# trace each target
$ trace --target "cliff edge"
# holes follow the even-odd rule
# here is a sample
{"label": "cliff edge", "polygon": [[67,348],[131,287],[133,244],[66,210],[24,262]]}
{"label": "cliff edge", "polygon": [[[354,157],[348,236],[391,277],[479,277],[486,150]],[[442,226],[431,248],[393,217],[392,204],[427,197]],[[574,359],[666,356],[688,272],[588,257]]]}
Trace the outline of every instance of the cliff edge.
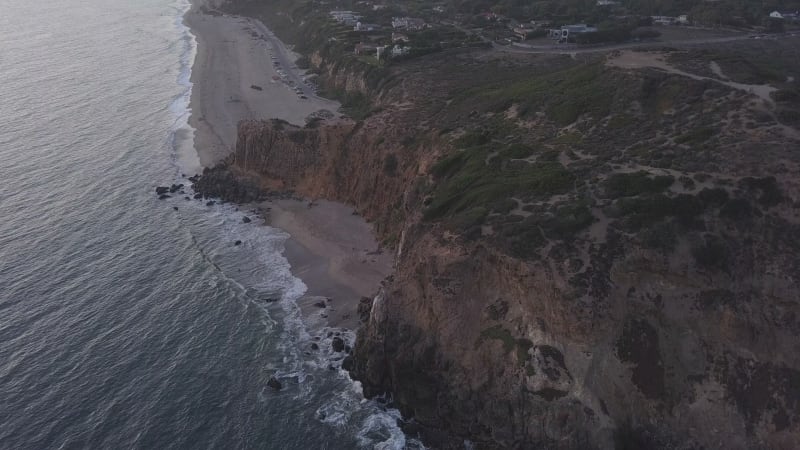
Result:
{"label": "cliff edge", "polygon": [[[396,273],[375,298],[358,335],[353,373],[369,396],[385,392],[435,448],[460,448],[466,438],[481,448],[798,448],[800,441],[800,183],[797,86],[785,76],[800,69],[788,61],[779,77],[757,72],[758,60],[745,67],[730,62],[763,52],[756,42],[743,48],[610,56],[583,60],[552,56],[501,56],[484,52],[451,52],[393,67],[364,120],[314,123],[301,129],[278,121],[241,122],[235,155],[200,180],[221,195],[274,189],[347,202],[374,223],[385,245],[397,251]],[[730,78],[716,78],[708,72],[708,61],[718,57]],[[766,98],[747,88],[770,85]],[[614,58],[635,58],[639,65],[622,65]]]}

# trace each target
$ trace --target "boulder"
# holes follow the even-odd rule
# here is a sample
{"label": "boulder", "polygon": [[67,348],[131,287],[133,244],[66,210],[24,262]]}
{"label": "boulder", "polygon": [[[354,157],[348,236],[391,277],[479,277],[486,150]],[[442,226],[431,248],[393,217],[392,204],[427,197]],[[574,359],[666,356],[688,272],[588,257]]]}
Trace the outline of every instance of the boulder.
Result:
{"label": "boulder", "polygon": [[311,349],[317,351],[315,350],[319,350],[319,345],[316,343],[312,343],[310,346]]}
{"label": "boulder", "polygon": [[243,216],[242,222],[246,224],[251,222],[251,219],[249,217],[245,216],[244,218]]}
{"label": "boulder", "polygon": [[184,185],[182,184],[172,184],[169,190],[170,193],[174,193],[178,191],[183,188]]}
{"label": "boulder", "polygon": [[338,337],[334,337],[332,341],[331,347],[334,352],[342,352],[345,348],[345,344],[342,338]]}
{"label": "boulder", "polygon": [[267,386],[277,391],[279,391],[282,389],[282,385],[280,381],[276,378],[273,376],[267,381]]}
{"label": "boulder", "polygon": [[208,201],[206,204],[206,206],[212,206],[217,202],[213,201]]}
{"label": "boulder", "polygon": [[240,240],[236,240],[238,241],[235,241],[234,245],[237,246],[241,245],[242,243],[242,241]]}
{"label": "boulder", "polygon": [[201,199],[203,198],[203,194],[201,193],[196,193],[193,198],[196,199]]}
{"label": "boulder", "polygon": [[353,356],[348,356],[343,359],[341,367],[343,367],[341,368],[347,371],[351,371],[353,369],[354,365],[354,360]]}
{"label": "boulder", "polygon": [[158,187],[156,187],[156,194],[159,195],[165,194],[170,191],[168,187],[160,186]]}

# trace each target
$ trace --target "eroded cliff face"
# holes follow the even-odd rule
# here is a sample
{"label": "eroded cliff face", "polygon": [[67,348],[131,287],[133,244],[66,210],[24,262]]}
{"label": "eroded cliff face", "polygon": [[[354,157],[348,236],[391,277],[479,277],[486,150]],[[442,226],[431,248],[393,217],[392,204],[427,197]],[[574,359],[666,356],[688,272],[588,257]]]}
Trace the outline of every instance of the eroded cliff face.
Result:
{"label": "eroded cliff face", "polygon": [[[631,249],[613,256],[606,294],[587,303],[568,295],[573,290],[543,265],[525,263],[481,245],[462,246],[425,229],[409,233],[395,278],[388,291],[376,299],[369,321],[359,334],[355,369],[369,395],[389,390],[404,412],[423,425],[469,437],[483,448],[754,448],[791,448],[797,445],[800,381],[796,358],[798,325],[794,312],[794,275],[787,270],[763,269],[759,261],[737,282],[727,275],[695,272],[690,268],[669,267],[662,257]],[[458,448],[460,443],[434,434],[438,446]]]}
{"label": "eroded cliff face", "polygon": [[[656,74],[627,74],[611,69],[598,69],[599,76],[626,83],[611,100],[625,107],[601,116],[587,108],[565,127],[555,103],[527,106],[543,111],[524,118],[519,103],[503,103],[500,110],[480,110],[481,98],[470,92],[470,110],[453,112],[456,102],[435,83],[418,84],[425,69],[417,66],[418,74],[380,94],[380,109],[361,122],[342,121],[299,128],[275,121],[242,122],[236,152],[222,171],[247,186],[290,191],[349,203],[374,224],[383,241],[398,252],[396,273],[374,300],[367,322],[359,329],[353,376],[361,381],[367,396],[388,392],[407,417],[413,417],[420,433],[436,448],[460,448],[466,438],[481,448],[793,448],[800,446],[800,333],[798,187],[792,176],[768,178],[769,173],[797,174],[798,162],[790,136],[774,137],[786,126],[765,121],[742,134],[743,127],[714,121],[715,140],[691,148],[679,142],[710,137],[685,134],[699,113],[715,119],[750,114],[747,94],[721,89],[718,85]],[[445,195],[475,192],[491,181],[473,168],[492,167],[512,182],[530,174],[518,166],[530,163],[538,179],[521,184],[540,197],[522,198],[515,193],[510,206],[478,204],[488,193],[455,210]],[[502,118],[504,134],[510,122],[529,137],[533,156],[524,156],[517,143],[507,149],[498,132],[466,148],[457,149],[477,126]],[[683,134],[636,142],[650,129],[667,130],[665,123]],[[661,93],[670,89],[689,93],[680,103]],[[768,162],[750,152],[756,146],[774,157]],[[437,209],[457,212],[444,220],[429,213]],[[646,146],[659,147],[658,156],[642,153]],[[667,164],[657,159],[669,152],[674,156]],[[504,163],[492,163],[507,152],[512,155]],[[700,163],[689,154],[703,154]]]}

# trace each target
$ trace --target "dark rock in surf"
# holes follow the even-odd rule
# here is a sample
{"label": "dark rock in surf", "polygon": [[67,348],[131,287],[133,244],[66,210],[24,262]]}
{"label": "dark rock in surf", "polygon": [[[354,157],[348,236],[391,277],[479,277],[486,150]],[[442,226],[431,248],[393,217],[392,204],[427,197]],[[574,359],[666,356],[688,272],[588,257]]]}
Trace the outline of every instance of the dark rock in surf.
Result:
{"label": "dark rock in surf", "polygon": [[335,352],[342,352],[345,348],[345,344],[342,338],[338,337],[334,337],[331,344],[332,350]]}
{"label": "dark rock in surf", "polygon": [[319,350],[319,348],[318,344],[314,343],[313,342],[310,346],[311,349],[315,351],[318,350]]}
{"label": "dark rock in surf", "polygon": [[354,365],[354,359],[352,356],[348,356],[343,359],[341,367],[343,367],[341,368],[347,371],[351,371],[353,369]]}
{"label": "dark rock in surf", "polygon": [[327,306],[325,302],[321,301],[314,303],[314,307],[315,306],[319,308],[326,308]]}
{"label": "dark rock in surf", "polygon": [[278,379],[273,376],[268,380],[267,385],[268,386],[273,389],[277,391],[279,391],[283,388],[281,383]]}
{"label": "dark rock in surf", "polygon": [[234,245],[236,246],[240,246],[242,243],[242,241],[240,240],[236,240],[238,241],[235,241]]}
{"label": "dark rock in surf", "polygon": [[158,186],[160,187],[156,187],[156,194],[159,195],[165,194],[170,191],[168,187]]}
{"label": "dark rock in surf", "polygon": [[203,194],[201,193],[197,193],[194,195],[194,199],[201,199],[203,198]]}
{"label": "dark rock in surf", "polygon": [[213,201],[208,201],[206,204],[206,206],[212,206],[217,202]]}
{"label": "dark rock in surf", "polygon": [[244,218],[243,216],[242,222],[246,224],[251,222],[251,219],[249,217],[245,216]]}

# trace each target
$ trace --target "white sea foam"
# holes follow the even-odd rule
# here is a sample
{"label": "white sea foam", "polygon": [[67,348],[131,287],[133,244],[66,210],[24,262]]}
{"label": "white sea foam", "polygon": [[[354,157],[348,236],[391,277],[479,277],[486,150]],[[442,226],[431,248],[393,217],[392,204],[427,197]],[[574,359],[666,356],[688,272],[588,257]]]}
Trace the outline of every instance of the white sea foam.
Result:
{"label": "white sea foam", "polygon": [[175,14],[174,23],[181,36],[180,63],[180,68],[177,79],[177,84],[183,88],[181,93],[176,97],[170,105],[170,110],[176,118],[172,128],[173,132],[171,136],[173,148],[175,149],[175,159],[176,169],[181,173],[192,174],[199,173],[203,170],[194,146],[194,128],[190,126],[188,122],[191,115],[190,103],[193,84],[191,82],[192,67],[197,53],[197,44],[195,36],[184,22],[184,16],[191,6],[188,0],[177,0],[174,6]]}

